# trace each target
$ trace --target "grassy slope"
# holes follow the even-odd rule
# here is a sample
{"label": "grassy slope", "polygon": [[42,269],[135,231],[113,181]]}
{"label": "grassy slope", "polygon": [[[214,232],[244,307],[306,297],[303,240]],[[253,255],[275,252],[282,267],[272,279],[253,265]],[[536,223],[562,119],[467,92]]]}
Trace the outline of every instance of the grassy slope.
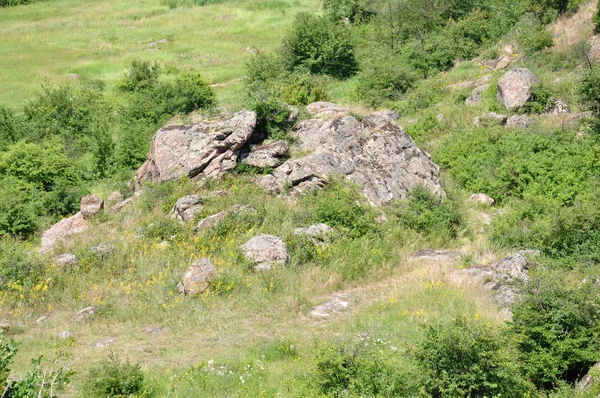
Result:
{"label": "grassy slope", "polygon": [[[68,74],[74,73],[86,78],[100,78],[111,84],[121,77],[125,67],[134,59],[154,60],[182,70],[192,69],[201,71],[211,83],[228,82],[244,76],[245,62],[252,53],[245,51],[247,47],[270,51],[277,45],[296,12],[317,9],[320,0],[235,0],[212,6],[170,9],[158,0],[105,1],[91,0],[53,0],[0,10],[0,35],[2,42],[0,49],[0,105],[11,106],[17,105],[30,98],[45,80],[58,84],[69,83]],[[217,88],[223,104],[233,108],[240,106],[239,92],[241,83]],[[170,42],[150,48],[146,44],[164,39]]]}

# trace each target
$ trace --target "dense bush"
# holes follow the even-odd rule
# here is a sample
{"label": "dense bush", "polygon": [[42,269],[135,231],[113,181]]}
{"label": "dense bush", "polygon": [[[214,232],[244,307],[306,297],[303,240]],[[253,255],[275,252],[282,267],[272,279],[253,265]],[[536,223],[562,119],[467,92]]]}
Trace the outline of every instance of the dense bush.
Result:
{"label": "dense bush", "polygon": [[553,36],[549,29],[538,21],[534,19],[527,18],[519,30],[516,38],[524,52],[524,53],[529,55],[553,46]]}
{"label": "dense bush", "polygon": [[301,200],[308,206],[315,206],[316,222],[324,223],[330,226],[336,227],[348,234],[349,237],[354,238],[362,236],[376,231],[376,213],[370,205],[363,203],[361,196],[357,191],[356,187],[344,183],[340,181],[333,181],[325,189],[312,191],[304,195]]}
{"label": "dense bush", "polygon": [[584,72],[580,83],[577,90],[583,104],[588,110],[592,111],[597,118],[600,117],[600,67],[595,66]]}
{"label": "dense bush", "polygon": [[533,389],[522,375],[514,352],[507,348],[508,343],[497,330],[479,321],[470,321],[462,318],[452,321],[428,326],[423,339],[417,346],[414,352],[415,358],[422,371],[422,383],[426,391],[434,397],[526,397]]}
{"label": "dense bush", "polygon": [[600,361],[600,291],[595,279],[575,274],[575,278],[570,278],[563,274],[545,271],[544,275],[540,275],[525,286],[521,299],[513,309],[513,317],[509,325],[509,334],[517,341],[521,359],[530,378],[539,388],[550,389],[560,385],[560,381],[573,382],[585,375],[592,365]]}
{"label": "dense bush", "polygon": [[347,18],[350,22],[355,24],[368,22],[375,15],[376,11],[371,1],[366,0],[323,0],[323,7],[330,18],[338,21]]}
{"label": "dense bush", "polygon": [[598,3],[596,11],[594,14],[593,19],[594,29],[594,33],[598,34],[599,32],[600,34],[600,3]]}
{"label": "dense bush", "polygon": [[317,347],[316,364],[316,374],[313,381],[318,391],[328,397],[346,397],[350,396],[381,397],[409,396],[414,390],[411,379],[401,371],[398,364],[393,362],[397,354],[394,348],[387,343],[378,339],[371,339],[367,337],[361,341],[353,342],[334,343],[326,342]]}
{"label": "dense bush", "polygon": [[130,92],[141,91],[155,86],[161,73],[161,67],[156,63],[151,63],[147,61],[140,61],[134,60],[125,75],[117,85],[117,88],[123,91]]}
{"label": "dense bush", "polygon": [[393,209],[393,213],[401,224],[409,228],[436,238],[447,239],[451,239],[456,237],[463,222],[462,216],[454,201],[440,198],[424,187],[416,187],[409,193],[406,201],[398,201]]}
{"label": "dense bush", "polygon": [[0,239],[0,289],[5,289],[10,285],[15,283],[20,286],[32,287],[38,283],[44,276],[44,268],[40,258],[35,255],[25,243],[8,239]]}
{"label": "dense bush", "polygon": [[328,18],[307,13],[298,13],[292,27],[284,39],[282,53],[286,67],[291,70],[301,67],[307,68],[312,73],[323,74],[338,78],[347,78],[356,73],[358,67],[355,52],[355,46],[351,30],[340,22],[334,21]]}
{"label": "dense bush", "polygon": [[139,364],[133,364],[128,361],[122,361],[112,353],[109,358],[100,362],[99,365],[91,369],[87,380],[86,391],[86,395],[93,397],[102,398],[108,397],[119,398],[129,397],[134,395],[148,397],[152,395],[144,387],[144,374]]}

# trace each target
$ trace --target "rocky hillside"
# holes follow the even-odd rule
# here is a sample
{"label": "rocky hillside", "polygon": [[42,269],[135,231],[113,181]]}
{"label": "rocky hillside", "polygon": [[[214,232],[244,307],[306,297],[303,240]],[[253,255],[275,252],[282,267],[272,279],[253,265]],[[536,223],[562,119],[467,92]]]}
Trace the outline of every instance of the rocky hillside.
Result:
{"label": "rocky hillside", "polygon": [[[597,397],[600,392],[600,312],[599,163],[600,69],[594,25],[600,18],[596,2],[495,1],[463,2],[439,1],[426,8],[399,1],[398,7],[359,0],[327,0],[321,13],[300,13],[291,21],[277,50],[253,55],[243,74],[230,109],[200,75],[162,62],[134,61],[113,88],[88,80],[74,87],[50,87],[20,108],[0,108],[0,386],[5,397],[258,397]],[[172,10],[255,10],[253,1],[221,5],[199,2],[164,4]],[[52,1],[23,5],[25,12],[52,5]]]}

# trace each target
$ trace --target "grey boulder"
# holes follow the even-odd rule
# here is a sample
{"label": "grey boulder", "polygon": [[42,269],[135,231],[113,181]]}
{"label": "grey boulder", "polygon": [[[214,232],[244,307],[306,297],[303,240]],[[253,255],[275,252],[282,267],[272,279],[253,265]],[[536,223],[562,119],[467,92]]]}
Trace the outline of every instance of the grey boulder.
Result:
{"label": "grey boulder", "polygon": [[80,205],[80,211],[82,215],[85,219],[89,219],[99,213],[104,207],[104,203],[103,199],[97,196],[93,195],[87,195],[89,196],[82,197]]}
{"label": "grey boulder", "polygon": [[201,211],[202,207],[201,198],[197,195],[187,195],[177,200],[171,211],[171,217],[179,220],[185,222],[192,220],[197,213]]}
{"label": "grey boulder", "polygon": [[225,220],[229,215],[235,215],[252,214],[257,212],[252,206],[237,204],[228,209],[204,218],[198,222],[198,223],[194,228],[194,232],[198,233],[208,229],[216,226]]}
{"label": "grey boulder", "polygon": [[497,94],[499,99],[506,109],[513,111],[521,108],[532,98],[533,88],[540,80],[528,69],[524,68],[517,68],[508,72],[501,77],[498,83],[498,90]]}
{"label": "grey boulder", "polygon": [[178,285],[178,289],[181,294],[187,296],[195,296],[207,290],[208,289],[210,280],[218,274],[215,266],[208,258],[201,258],[193,263],[188,269],[184,275],[182,280]]}
{"label": "grey boulder", "polygon": [[240,248],[246,259],[252,263],[257,270],[262,271],[269,271],[274,266],[286,264],[289,260],[289,252],[284,240],[276,236],[264,234],[260,234],[239,247]]}
{"label": "grey boulder", "polygon": [[243,158],[242,163],[259,168],[277,167],[283,163],[288,154],[289,148],[288,143],[284,140],[260,146],[254,149]]}

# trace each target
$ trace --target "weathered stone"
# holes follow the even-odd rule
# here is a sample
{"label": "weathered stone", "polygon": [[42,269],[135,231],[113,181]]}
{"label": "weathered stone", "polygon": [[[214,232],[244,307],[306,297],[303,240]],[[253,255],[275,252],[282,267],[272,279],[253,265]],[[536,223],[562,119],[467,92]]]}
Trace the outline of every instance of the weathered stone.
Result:
{"label": "weathered stone", "polygon": [[95,348],[105,348],[115,343],[117,339],[113,338],[109,338],[98,342],[95,344],[94,345]]}
{"label": "weathered stone", "polygon": [[443,250],[439,250],[423,249],[416,252],[411,255],[414,258],[430,260],[435,261],[455,261],[461,258],[465,254],[461,251]]}
{"label": "weathered stone", "polygon": [[107,204],[114,205],[124,200],[124,197],[122,193],[118,191],[115,191],[111,193],[107,199]]}
{"label": "weathered stone", "polygon": [[504,69],[510,65],[511,61],[509,57],[505,55],[501,55],[495,62],[492,69],[497,70]]}
{"label": "weathered stone", "polygon": [[269,271],[273,266],[286,264],[289,260],[289,251],[284,241],[280,238],[276,236],[264,234],[261,234],[251,239],[240,247],[246,259],[252,263],[258,271]]}
{"label": "weathered stone", "polygon": [[317,306],[310,312],[310,315],[315,318],[329,318],[333,314],[348,309],[350,296],[346,294],[336,294],[327,302]]}
{"label": "weathered stone", "polygon": [[301,150],[314,152],[300,159],[289,160],[274,170],[273,174],[262,177],[258,182],[268,192],[274,194],[282,193],[285,189],[292,194],[301,192],[307,188],[322,187],[331,177],[338,178],[343,177],[360,186],[365,197],[372,205],[382,205],[396,199],[402,199],[414,187],[418,185],[424,186],[439,196],[445,195],[439,183],[439,167],[433,163],[429,155],[417,147],[413,140],[399,127],[394,123],[384,120],[380,117],[373,118],[367,117],[362,123],[350,115],[325,121],[313,119],[301,122],[294,133],[298,139]]}
{"label": "weathered stone", "polygon": [[78,265],[78,260],[76,255],[71,253],[66,253],[57,257],[54,261],[54,265],[58,267],[74,266]]}
{"label": "weathered stone", "polygon": [[484,194],[480,193],[476,194],[474,194],[470,197],[469,197],[468,201],[472,203],[485,205],[487,206],[491,206],[495,203],[494,199]]}
{"label": "weathered stone", "polygon": [[576,384],[575,391],[580,393],[589,391],[593,387],[600,384],[600,362],[594,365],[584,377],[579,380]]}
{"label": "weathered stone", "polygon": [[348,110],[333,103],[327,102],[315,102],[315,103],[308,104],[306,108],[311,117],[318,119],[329,119],[343,116],[347,114]]}
{"label": "weathered stone", "polygon": [[293,106],[288,106],[288,108],[290,111],[290,113],[287,119],[287,122],[291,124],[295,123],[298,119],[300,113],[298,108]]}
{"label": "weathered stone", "polygon": [[555,99],[546,107],[545,112],[548,113],[557,115],[560,114],[567,114],[571,113],[571,111],[568,105],[563,101],[559,99]]}
{"label": "weathered stone", "polygon": [[80,211],[73,216],[63,219],[44,232],[41,239],[41,246],[40,251],[44,253],[49,252],[59,243],[64,241],[72,235],[84,232],[89,226],[88,222],[87,222]]}
{"label": "weathered stone", "polygon": [[188,269],[184,275],[182,281],[179,283],[178,288],[179,292],[183,295],[190,296],[195,296],[203,292],[208,289],[210,280],[218,274],[215,266],[208,258],[201,258],[193,263]]}
{"label": "weathered stone", "polygon": [[320,224],[315,224],[305,228],[297,228],[293,230],[293,234],[300,236],[308,236],[313,238],[317,238],[322,237],[333,232],[333,228],[323,223],[318,223]]}
{"label": "weathered stone", "polygon": [[469,106],[481,103],[482,101],[482,94],[489,88],[489,84],[484,84],[479,86],[474,89],[469,97],[465,100],[465,105]]}
{"label": "weathered stone", "polygon": [[39,324],[44,323],[50,319],[51,316],[52,315],[48,313],[41,316],[37,319],[36,320],[36,324]]}
{"label": "weathered stone", "polygon": [[529,116],[525,115],[513,115],[507,119],[506,126],[507,129],[523,129],[528,128],[531,124],[531,119]]}
{"label": "weathered stone", "polygon": [[99,213],[103,209],[104,205],[103,199],[97,196],[93,195],[89,195],[81,198],[80,211],[84,219],[89,219]]}
{"label": "weathered stone", "polygon": [[135,198],[134,197],[130,197],[130,198],[124,200],[118,203],[111,207],[110,211],[113,213],[117,213],[124,209],[126,207],[134,203]]}
{"label": "weathered stone", "polygon": [[508,117],[505,115],[498,114],[494,112],[489,113],[478,117],[473,118],[473,126],[476,127],[488,126],[497,125],[506,125]]}
{"label": "weathered stone", "polygon": [[219,224],[224,220],[230,215],[235,214],[241,215],[242,214],[249,214],[256,213],[256,209],[251,206],[238,204],[231,207],[231,208],[207,217],[199,221],[198,223],[194,228],[194,232],[198,233],[202,231],[215,226]]}
{"label": "weathered stone", "polygon": [[284,139],[273,143],[260,146],[245,155],[242,161],[242,163],[259,168],[272,168],[277,167],[283,163],[288,154],[289,148],[288,144]]}
{"label": "weathered stone", "polygon": [[68,330],[67,331],[63,331],[58,334],[58,337],[61,339],[66,339],[72,336],[72,332]]}
{"label": "weathered stone", "polygon": [[134,181],[134,189],[139,190],[143,181],[154,182],[162,182],[186,176],[190,178],[194,177],[215,179],[220,177],[227,171],[232,169],[236,166],[239,150],[244,146],[251,136],[256,125],[256,113],[244,110],[234,113],[231,117],[215,121],[203,121],[190,125],[171,125],[161,128],[153,138],[147,161],[137,172]]}
{"label": "weathered stone", "polygon": [[506,109],[514,111],[521,108],[531,99],[534,85],[540,81],[529,69],[523,68],[517,68],[508,72],[501,77],[498,83],[498,97]]}
{"label": "weathered stone", "polygon": [[471,278],[484,284],[485,288],[492,292],[495,300],[503,307],[510,307],[514,302],[517,296],[517,287],[521,284],[529,282],[528,271],[532,265],[524,255],[519,252],[498,261],[486,267],[473,267],[462,270],[460,270]]}
{"label": "weathered stone", "polygon": [[95,310],[93,306],[89,306],[89,307],[84,308],[77,312],[75,316],[72,318],[76,321],[82,321],[91,317],[95,314]]}
{"label": "weathered stone", "polygon": [[185,222],[192,220],[196,214],[200,212],[202,208],[201,198],[197,195],[187,195],[177,200],[171,211],[171,217],[179,220]]}
{"label": "weathered stone", "polygon": [[0,319],[0,332],[9,332],[12,326],[10,322],[8,320],[4,319]]}
{"label": "weathered stone", "polygon": [[101,258],[105,258],[113,254],[117,249],[115,246],[109,243],[103,243],[98,245],[97,245],[90,248],[91,251],[99,257]]}

